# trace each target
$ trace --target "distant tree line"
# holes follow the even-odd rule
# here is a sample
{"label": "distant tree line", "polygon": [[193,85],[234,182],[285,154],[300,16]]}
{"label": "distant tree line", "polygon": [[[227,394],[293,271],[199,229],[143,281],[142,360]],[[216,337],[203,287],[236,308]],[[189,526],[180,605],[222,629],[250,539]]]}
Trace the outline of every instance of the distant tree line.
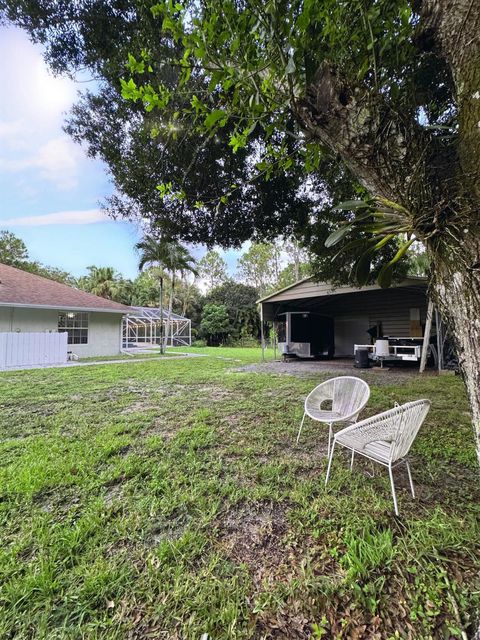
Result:
{"label": "distant tree line", "polygon": [[55,280],[107,299],[132,306],[162,307],[168,314],[175,313],[191,319],[194,336],[210,345],[258,340],[260,332],[260,319],[256,302],[261,297],[276,289],[281,288],[308,274],[308,255],[294,242],[252,243],[239,258],[235,278],[229,275],[227,263],[218,251],[210,250],[196,263],[184,247],[176,241],[147,236],[135,246],[139,256],[139,272],[135,279],[126,278],[112,267],[91,265],[86,268],[86,274],[76,278],[68,272],[33,261],[23,240],[4,229],[0,234],[0,262]]}
{"label": "distant tree line", "polygon": [[[196,263],[186,249],[176,241],[147,236],[136,245],[139,256],[139,274],[133,279],[126,278],[112,267],[91,265],[86,268],[86,275],[76,278],[67,272],[31,260],[25,243],[11,232],[4,230],[0,232],[0,262],[58,281],[104,298],[132,306],[161,307],[170,315],[175,313],[191,319],[194,336],[210,345],[235,342],[247,344],[260,338],[260,318],[256,301],[260,298],[310,275],[311,271],[311,257],[295,240],[253,243],[239,256],[235,277],[229,275],[227,263],[218,251],[210,250]],[[409,263],[410,274],[425,275],[428,265],[425,254],[420,251],[412,256]]]}

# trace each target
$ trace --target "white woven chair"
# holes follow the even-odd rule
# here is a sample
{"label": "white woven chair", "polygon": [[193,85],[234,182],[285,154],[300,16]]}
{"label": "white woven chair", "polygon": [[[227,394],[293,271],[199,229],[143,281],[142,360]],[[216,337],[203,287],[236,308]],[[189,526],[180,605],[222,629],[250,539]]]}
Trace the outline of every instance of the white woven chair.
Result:
{"label": "white woven chair", "polygon": [[[304,413],[299,429],[296,442],[298,444],[306,416],[314,420],[329,425],[328,453],[330,451],[331,441],[333,434],[333,425],[337,423],[355,423],[358,416],[367,403],[370,395],[370,389],[367,383],[360,378],[349,376],[343,376],[330,379],[317,386],[306,398]],[[332,407],[325,407],[327,403]]]}
{"label": "white woven chair", "polygon": [[429,400],[423,399],[402,405],[361,421],[338,432],[334,437],[332,448],[330,453],[325,485],[328,483],[335,447],[338,444],[352,451],[350,467],[352,469],[355,452],[384,466],[388,467],[396,516],[399,515],[392,469],[404,462],[406,466],[413,498],[416,498],[408,458],[408,452],[430,408],[431,404]]}

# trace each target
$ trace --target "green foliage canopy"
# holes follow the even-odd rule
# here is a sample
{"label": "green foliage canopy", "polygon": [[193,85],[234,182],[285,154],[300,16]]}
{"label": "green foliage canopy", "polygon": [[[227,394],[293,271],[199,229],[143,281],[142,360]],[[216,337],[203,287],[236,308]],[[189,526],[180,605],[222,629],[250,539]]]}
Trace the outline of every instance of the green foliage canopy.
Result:
{"label": "green foliage canopy", "polygon": [[[188,241],[236,247],[248,239],[267,240],[294,232],[321,247],[317,232],[332,228],[331,194],[336,201],[354,196],[352,179],[347,172],[309,143],[307,162],[305,142],[292,117],[288,121],[288,135],[265,128],[261,122],[250,132],[244,147],[233,152],[231,141],[237,127],[234,113],[227,124],[219,115],[228,94],[233,92],[233,85],[223,94],[212,83],[211,73],[195,62],[194,49],[188,54],[183,43],[173,38],[168,26],[170,18],[174,24],[186,11],[177,15],[178,7],[165,5],[164,10],[173,12],[164,25],[157,8],[152,12],[152,2],[139,0],[133,3],[116,0],[65,2],[61,0],[30,0],[20,3],[13,0],[0,0],[0,14],[27,30],[32,39],[45,47],[47,61],[55,72],[73,75],[80,70],[89,69],[98,80],[95,92],[85,90],[72,112],[66,129],[75,140],[84,144],[90,155],[102,158],[109,167],[117,192],[104,205],[113,216],[153,220],[166,232]],[[283,146],[288,147],[289,160],[282,165],[269,163],[269,156]],[[154,94],[168,96],[167,104]],[[316,221],[321,219],[324,224],[317,228]],[[207,128],[202,125],[208,115]]]}
{"label": "green foliage canopy", "polygon": [[208,292],[205,298],[205,305],[211,304],[224,306],[227,310],[231,329],[230,334],[233,339],[238,340],[245,336],[257,338],[260,331],[260,320],[256,302],[259,297],[259,293],[254,287],[230,280]]}
{"label": "green foliage canopy", "polygon": [[200,277],[204,279],[209,289],[213,289],[215,287],[220,285],[228,279],[227,270],[227,265],[225,261],[218,252],[214,250],[210,250],[198,261],[198,269]]}
{"label": "green foliage canopy", "polygon": [[207,337],[207,340],[210,345],[217,345],[223,340],[230,330],[230,326],[228,312],[224,305],[206,304],[203,309],[202,318],[200,326],[201,334]]}
{"label": "green foliage canopy", "polygon": [[6,230],[2,230],[0,233],[0,262],[4,264],[17,267],[25,263],[28,259],[28,251],[24,241],[16,236],[12,233]]}
{"label": "green foliage canopy", "polygon": [[[324,161],[334,147],[344,150],[349,143],[347,134],[355,140],[355,130],[318,133],[315,120],[329,102],[336,100],[341,108],[351,104],[358,108],[356,93],[371,104],[360,110],[356,123],[360,128],[368,118],[391,118],[389,132],[382,131],[378,137],[390,138],[391,149],[380,152],[407,162],[430,135],[429,157],[450,143],[437,133],[454,126],[456,114],[452,80],[441,57],[431,55],[417,30],[419,12],[408,0],[352,2],[300,0],[238,3],[234,0],[219,5],[212,0],[172,5],[166,2],[154,4],[151,11],[161,23],[160,31],[177,45],[179,54],[168,61],[179,69],[178,82],[175,87],[162,85],[158,92],[146,74],[133,74],[122,82],[123,97],[136,102],[143,102],[147,110],[160,109],[167,127],[174,117],[177,128],[193,123],[198,135],[209,139],[228,131],[228,145],[234,153],[247,149],[252,139],[257,141],[256,171],[267,177],[304,173],[304,177],[320,172],[327,197],[339,195],[339,183],[327,183],[328,167]],[[420,190],[402,211],[383,196],[381,216],[390,218],[379,222],[374,206],[362,216],[363,227],[355,226],[355,240],[348,245],[356,271],[349,263],[349,274],[362,283],[368,282],[370,270],[376,271],[382,284],[388,285],[411,243],[410,235],[419,230],[418,219],[411,219],[426,201]],[[357,197],[364,197],[369,189],[375,195],[397,197],[407,205],[401,190],[408,178],[405,174],[388,176],[398,184],[383,184],[379,166],[369,172],[346,153],[342,153],[336,178],[346,175],[345,191],[357,191]],[[338,256],[328,252],[336,243],[324,246],[329,224],[343,222],[338,241],[346,237],[355,207],[346,206],[321,220],[325,232],[309,238],[314,252],[335,262]],[[180,181],[158,186],[162,196],[182,201],[187,196]],[[208,94],[195,91],[195,81],[200,76],[208,79]],[[190,104],[179,110],[176,100],[179,93],[190,96]],[[227,203],[238,187],[234,185],[220,198],[219,205]],[[349,172],[352,168],[362,186],[356,185]],[[407,233],[407,241],[398,241],[398,233]],[[309,225],[304,225],[304,234],[308,235]]]}
{"label": "green foliage canopy", "polygon": [[111,267],[105,267],[89,266],[87,269],[88,275],[80,277],[77,282],[77,286],[83,290],[98,296],[125,304],[131,304],[133,292],[133,283],[129,280],[125,279]]}

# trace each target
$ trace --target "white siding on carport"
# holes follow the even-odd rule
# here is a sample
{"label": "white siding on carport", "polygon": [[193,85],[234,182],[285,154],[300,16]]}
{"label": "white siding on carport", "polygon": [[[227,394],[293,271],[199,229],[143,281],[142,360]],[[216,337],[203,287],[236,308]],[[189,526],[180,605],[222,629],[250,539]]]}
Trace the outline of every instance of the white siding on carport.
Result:
{"label": "white siding on carport", "polygon": [[368,344],[371,338],[367,332],[371,325],[368,317],[352,317],[345,316],[341,317],[335,317],[334,322],[334,331],[335,357],[349,357],[354,355],[354,344]]}
{"label": "white siding on carport", "polygon": [[335,310],[334,317],[367,317],[370,328],[381,322],[384,336],[401,337],[410,337],[410,309],[420,309],[420,320],[423,326],[426,320],[427,302],[426,296],[410,290],[395,289],[382,292],[382,296],[377,295],[365,297],[363,301],[356,297],[351,299],[347,306],[342,302]]}

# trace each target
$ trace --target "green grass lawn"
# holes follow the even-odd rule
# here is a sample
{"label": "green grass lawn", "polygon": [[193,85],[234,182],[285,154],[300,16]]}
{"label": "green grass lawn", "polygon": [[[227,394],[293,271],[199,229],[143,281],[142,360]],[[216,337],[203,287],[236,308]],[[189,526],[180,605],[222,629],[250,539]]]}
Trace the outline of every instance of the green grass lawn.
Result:
{"label": "green grass lawn", "polygon": [[174,352],[161,354],[159,348],[157,349],[152,349],[152,351],[147,353],[121,353],[116,355],[108,356],[97,356],[85,357],[79,358],[78,362],[100,362],[122,360],[131,360],[155,358],[165,357],[169,357],[180,354]]}
{"label": "green grass lawn", "polygon": [[[247,347],[243,348],[235,347],[197,347],[194,346],[190,347],[167,347],[167,354],[187,353],[203,355],[209,355],[218,359],[227,359],[244,363],[253,363],[261,361],[262,353],[260,347]],[[264,352],[265,361],[272,361],[274,358],[274,351],[270,348],[266,348]],[[277,357],[280,355],[277,349]]]}
{"label": "green grass lawn", "polygon": [[362,372],[373,388],[366,415],[391,407],[394,403],[428,396],[434,404],[411,453],[418,499],[411,500],[405,470],[396,471],[401,517],[395,519],[386,472],[359,461],[350,474],[347,454],[337,457],[328,491],[324,490],[326,431],[309,423],[298,447],[294,441],[307,392],[326,375],[309,378],[240,371],[236,359],[249,363],[259,359],[259,349],[200,350],[215,357],[4,373],[0,375],[0,468],[0,639],[134,639],[199,640],[204,633],[217,640],[257,638],[460,638],[472,635],[480,602],[480,491],[467,404],[460,379],[453,377],[402,377]]}

